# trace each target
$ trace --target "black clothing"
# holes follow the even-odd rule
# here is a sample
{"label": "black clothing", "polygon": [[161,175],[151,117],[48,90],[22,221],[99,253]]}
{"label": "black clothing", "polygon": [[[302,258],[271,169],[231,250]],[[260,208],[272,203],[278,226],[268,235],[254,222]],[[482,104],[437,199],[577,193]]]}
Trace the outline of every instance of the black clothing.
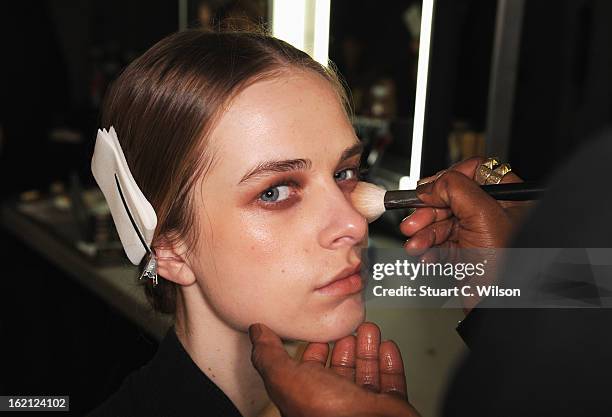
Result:
{"label": "black clothing", "polygon": [[[443,416],[475,417],[524,416],[612,416],[612,398],[609,381],[612,374],[612,309],[474,309],[458,329],[470,348],[470,352],[457,371],[449,388],[443,410]],[[612,131],[600,137],[568,163],[551,183],[545,198],[533,212],[513,245],[519,248],[567,248],[612,247],[612,190],[609,171],[612,160]],[[188,416],[198,414],[228,416],[240,415],[228,398],[196,367],[171,330],[152,362],[128,378],[120,390],[91,416]]]}
{"label": "black clothing", "polygon": [[[612,309],[607,308],[550,309],[474,309],[457,329],[471,350],[456,373],[447,394],[443,413],[444,417],[457,416],[612,416],[612,396],[609,389],[612,376]],[[550,184],[547,194],[531,215],[517,236],[513,246],[519,248],[612,248],[612,192],[610,168],[612,161],[612,130],[599,137],[567,163]],[[528,276],[530,265],[520,265]],[[521,264],[521,258],[509,261]],[[547,271],[555,266],[546,264]],[[503,276],[503,281],[513,277]]]}
{"label": "black clothing", "polygon": [[231,401],[199,368],[193,361],[180,342],[172,327],[163,339],[155,356],[148,364],[128,376],[124,381],[120,389],[96,409],[87,415],[94,417],[132,417],[141,416],[152,417],[156,416],[165,417],[212,416],[241,417],[240,413]]}

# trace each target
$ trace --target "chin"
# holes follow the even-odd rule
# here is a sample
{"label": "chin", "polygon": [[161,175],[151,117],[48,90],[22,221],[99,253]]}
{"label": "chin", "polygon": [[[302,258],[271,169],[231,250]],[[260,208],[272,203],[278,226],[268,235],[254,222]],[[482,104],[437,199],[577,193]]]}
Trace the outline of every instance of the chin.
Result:
{"label": "chin", "polygon": [[262,320],[261,322],[266,324],[282,339],[286,341],[298,341],[326,343],[335,341],[354,333],[359,325],[365,321],[365,303],[362,293],[347,298],[331,307],[323,310],[315,311],[301,311],[291,320]]}
{"label": "chin", "polygon": [[362,297],[358,298],[351,298],[346,300],[331,311],[323,316],[319,321],[318,327],[307,341],[325,343],[335,341],[348,335],[353,334],[359,325],[365,321],[365,304]]}

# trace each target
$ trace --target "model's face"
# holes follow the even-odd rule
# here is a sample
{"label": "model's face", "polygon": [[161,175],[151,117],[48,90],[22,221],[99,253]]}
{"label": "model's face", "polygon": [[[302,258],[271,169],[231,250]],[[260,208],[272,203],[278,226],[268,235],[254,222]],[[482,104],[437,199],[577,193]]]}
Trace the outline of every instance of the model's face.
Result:
{"label": "model's face", "polygon": [[315,74],[294,71],[270,80],[256,82],[236,97],[211,134],[214,164],[201,181],[198,210],[200,239],[191,261],[206,300],[222,320],[235,329],[244,330],[252,323],[264,322],[283,338],[315,341],[330,341],[350,333],[364,318],[363,285],[358,273],[360,252],[367,242],[367,222],[351,205],[348,195],[356,184],[361,148],[336,94],[328,82]]}

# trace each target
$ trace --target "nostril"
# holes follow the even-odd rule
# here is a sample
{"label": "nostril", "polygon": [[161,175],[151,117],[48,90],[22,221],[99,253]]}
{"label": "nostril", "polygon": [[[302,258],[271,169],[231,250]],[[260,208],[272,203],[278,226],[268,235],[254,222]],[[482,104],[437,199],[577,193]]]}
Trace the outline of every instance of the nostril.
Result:
{"label": "nostril", "polygon": [[336,245],[340,246],[343,245],[353,245],[356,243],[353,238],[352,238],[348,236],[342,236],[335,240]]}

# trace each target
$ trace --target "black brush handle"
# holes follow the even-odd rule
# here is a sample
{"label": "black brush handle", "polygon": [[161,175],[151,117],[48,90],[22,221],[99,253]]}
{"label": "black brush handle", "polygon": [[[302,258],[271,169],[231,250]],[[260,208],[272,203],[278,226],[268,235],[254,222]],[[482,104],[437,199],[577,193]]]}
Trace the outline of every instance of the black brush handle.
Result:
{"label": "black brush handle", "polygon": [[[482,185],[481,188],[489,195],[497,200],[512,201],[521,201],[536,200],[540,198],[546,189],[542,184],[535,182],[524,182],[520,183],[512,183],[502,184]],[[421,207],[427,207],[428,205],[422,202],[417,196],[416,190],[398,190],[385,192],[384,203],[386,209],[416,208]]]}

